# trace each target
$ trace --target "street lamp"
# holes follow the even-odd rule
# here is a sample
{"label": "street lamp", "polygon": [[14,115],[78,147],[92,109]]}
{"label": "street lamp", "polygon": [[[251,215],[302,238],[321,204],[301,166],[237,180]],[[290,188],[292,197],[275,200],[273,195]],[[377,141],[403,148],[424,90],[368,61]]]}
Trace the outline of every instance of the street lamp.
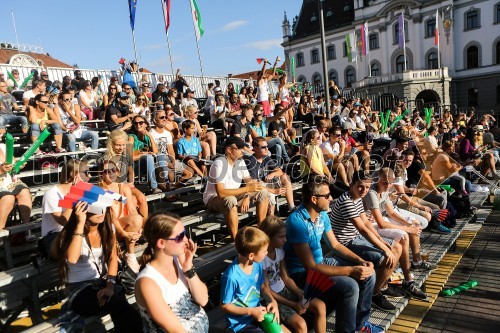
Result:
{"label": "street lamp", "polygon": [[326,110],[328,119],[332,118],[331,117],[330,99],[328,85],[328,75],[326,51],[325,31],[324,24],[323,6],[324,0],[318,0],[319,9],[320,27],[321,44],[322,54],[323,76],[326,105]]}

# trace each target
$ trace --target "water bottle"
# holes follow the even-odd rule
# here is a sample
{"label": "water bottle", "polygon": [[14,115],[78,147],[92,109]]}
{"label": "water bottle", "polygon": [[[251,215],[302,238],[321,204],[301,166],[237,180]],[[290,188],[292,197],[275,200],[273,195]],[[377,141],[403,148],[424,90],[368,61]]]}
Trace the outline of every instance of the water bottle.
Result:
{"label": "water bottle", "polygon": [[280,324],[275,321],[274,320],[274,314],[270,313],[268,313],[264,315],[264,319],[261,324],[263,329],[267,333],[281,333],[284,331],[283,330]]}

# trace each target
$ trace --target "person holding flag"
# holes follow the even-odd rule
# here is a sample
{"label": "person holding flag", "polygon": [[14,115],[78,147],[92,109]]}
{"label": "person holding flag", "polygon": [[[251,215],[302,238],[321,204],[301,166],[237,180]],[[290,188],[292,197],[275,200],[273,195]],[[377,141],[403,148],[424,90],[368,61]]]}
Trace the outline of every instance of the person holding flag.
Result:
{"label": "person holding flag", "polygon": [[257,85],[258,86],[257,93],[257,103],[262,105],[264,110],[264,116],[268,117],[271,113],[271,109],[269,101],[268,82],[272,80],[275,77],[277,64],[280,60],[280,57],[278,56],[273,66],[272,73],[269,75],[266,74],[266,66],[268,62],[267,59],[262,59],[264,63],[262,67],[261,71],[258,72],[258,76]]}

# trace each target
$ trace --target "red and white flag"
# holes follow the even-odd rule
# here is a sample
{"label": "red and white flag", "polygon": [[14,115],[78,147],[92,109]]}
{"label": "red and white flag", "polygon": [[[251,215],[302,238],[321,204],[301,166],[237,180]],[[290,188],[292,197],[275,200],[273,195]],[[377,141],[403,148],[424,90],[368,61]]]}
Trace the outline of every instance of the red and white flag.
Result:
{"label": "red and white flag", "polygon": [[439,44],[439,14],[437,9],[436,9],[435,26],[435,33],[434,31],[435,37],[435,46],[438,46]]}
{"label": "red and white flag", "polygon": [[361,46],[362,55],[365,56],[368,54],[368,26],[366,22],[360,26],[361,40],[362,45]]}
{"label": "red and white flag", "polygon": [[162,1],[163,13],[164,11],[165,27],[167,33],[170,25],[170,0],[164,0]]}

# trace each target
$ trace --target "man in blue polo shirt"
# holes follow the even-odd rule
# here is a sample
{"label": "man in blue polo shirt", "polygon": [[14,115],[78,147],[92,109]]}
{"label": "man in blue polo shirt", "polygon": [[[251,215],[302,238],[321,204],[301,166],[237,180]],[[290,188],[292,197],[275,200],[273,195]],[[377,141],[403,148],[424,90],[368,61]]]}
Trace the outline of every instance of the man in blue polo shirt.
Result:
{"label": "man in blue polo shirt", "polygon": [[[302,204],[286,219],[286,230],[285,259],[289,273],[299,287],[304,287],[307,271],[311,269],[316,270],[330,276],[335,283],[322,297],[330,311],[334,305],[336,312],[336,332],[370,331],[374,333],[384,332],[383,328],[373,325],[369,321],[371,302],[375,280],[373,264],[364,260],[338,242],[332,230],[327,212],[331,199],[328,179],[321,176],[316,175],[310,177],[310,181],[302,186]],[[321,246],[321,239],[325,240],[338,256],[324,258]]]}

